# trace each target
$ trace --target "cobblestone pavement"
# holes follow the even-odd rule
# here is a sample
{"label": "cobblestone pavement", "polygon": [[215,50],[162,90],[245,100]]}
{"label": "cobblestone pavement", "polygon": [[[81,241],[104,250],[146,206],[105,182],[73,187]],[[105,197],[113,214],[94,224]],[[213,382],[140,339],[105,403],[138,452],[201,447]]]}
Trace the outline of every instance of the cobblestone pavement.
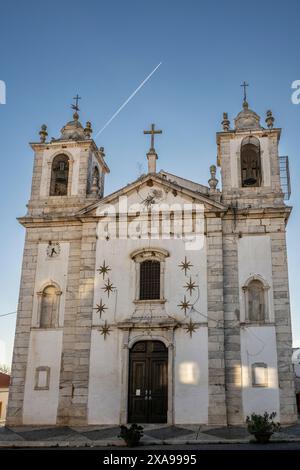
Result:
{"label": "cobblestone pavement", "polygon": [[[61,446],[65,447],[76,446],[118,446],[122,445],[122,440],[117,437],[120,430],[118,426],[96,426],[74,427],[65,426],[57,427],[52,426],[36,427],[27,426],[19,427],[6,427],[2,426],[0,429],[0,447],[4,447],[13,446],[17,447],[34,446]],[[163,444],[173,445],[180,444],[188,445],[201,444],[231,444],[243,443],[247,444],[252,438],[244,427],[215,427],[184,425],[180,426],[158,425],[144,425],[144,435],[141,442],[145,446]],[[300,441],[300,423],[295,425],[282,428],[281,433],[275,433],[272,437],[272,441],[287,441]]]}

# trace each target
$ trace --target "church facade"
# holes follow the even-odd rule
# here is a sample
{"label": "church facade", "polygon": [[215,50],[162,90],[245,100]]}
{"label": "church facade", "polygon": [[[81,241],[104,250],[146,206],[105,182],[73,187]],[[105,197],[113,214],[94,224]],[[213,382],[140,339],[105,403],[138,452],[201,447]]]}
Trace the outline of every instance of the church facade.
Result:
{"label": "church facade", "polygon": [[286,226],[292,208],[285,204],[280,175],[280,159],[278,151],[281,130],[275,127],[272,112],[267,113],[266,128],[262,127],[259,116],[250,109],[246,99],[231,128],[227,113],[223,114],[222,131],[217,132],[217,164],[221,168],[222,190],[218,189],[215,166],[211,165],[208,186],[156,169],[157,154],[154,148],[154,125],[151,130],[151,146],[147,155],[148,173],[110,195],[104,196],[105,175],[109,172],[103,147],[98,148],[92,138],[91,124],[81,125],[76,107],[73,119],[63,127],[59,138],[48,141],[46,125],[40,129],[40,142],[30,144],[35,154],[31,194],[26,215],[19,220],[26,230],[7,420],[8,425],[118,424],[130,422],[151,423],[229,425],[242,424],[250,413],[276,412],[281,423],[295,423],[296,411],[291,353],[291,328],[286,243]]}

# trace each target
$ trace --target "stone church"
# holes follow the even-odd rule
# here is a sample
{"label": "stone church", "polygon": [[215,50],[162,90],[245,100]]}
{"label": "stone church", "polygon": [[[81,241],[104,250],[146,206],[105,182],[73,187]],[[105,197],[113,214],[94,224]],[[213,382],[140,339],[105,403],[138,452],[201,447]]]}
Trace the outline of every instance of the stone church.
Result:
{"label": "stone church", "polygon": [[286,227],[292,207],[285,204],[288,180],[287,159],[279,156],[280,129],[275,127],[272,112],[268,111],[264,128],[257,114],[249,108],[245,96],[242,109],[231,124],[227,113],[223,113],[222,130],[216,133],[217,164],[220,168],[222,189],[218,189],[216,166],[211,165],[208,186],[156,169],[158,156],[154,148],[155,127],[146,132],[152,137],[148,156],[148,173],[112,194],[104,195],[104,182],[109,170],[103,147],[98,148],[93,139],[91,123],[81,124],[76,103],[73,119],[62,128],[60,137],[49,140],[46,126],[42,125],[39,142],[30,143],[34,153],[32,186],[27,215],[18,219],[26,231],[7,421],[9,425],[35,425],[149,423],[227,425],[241,425],[250,413],[276,412],[282,424],[296,421],[296,412],[291,354],[291,327],[286,242]]}

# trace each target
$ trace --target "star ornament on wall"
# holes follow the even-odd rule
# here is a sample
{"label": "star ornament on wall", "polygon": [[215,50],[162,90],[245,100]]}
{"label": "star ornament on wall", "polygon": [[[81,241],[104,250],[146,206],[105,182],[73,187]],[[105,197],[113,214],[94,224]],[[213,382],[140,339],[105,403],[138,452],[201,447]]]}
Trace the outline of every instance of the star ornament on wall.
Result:
{"label": "star ornament on wall", "polygon": [[109,335],[111,331],[111,330],[108,324],[107,325],[107,321],[105,321],[104,325],[100,327],[101,336],[102,334],[104,338],[104,340],[105,340],[108,334]]}
{"label": "star ornament on wall", "polygon": [[115,290],[115,287],[112,282],[111,284],[109,277],[106,283],[105,283],[103,288],[102,288],[107,294],[109,298],[110,293]]}
{"label": "star ornament on wall", "polygon": [[183,301],[180,302],[180,304],[176,305],[182,309],[180,310],[184,310],[184,314],[186,315],[186,311],[190,309],[192,306],[192,304],[187,300],[185,294],[184,297]]}
{"label": "star ornament on wall", "polygon": [[192,335],[199,327],[196,325],[197,324],[192,322],[192,320],[191,318],[189,322],[184,329],[186,330],[186,333],[190,335],[191,338],[192,336]]}
{"label": "star ornament on wall", "polygon": [[183,261],[178,265],[181,269],[185,271],[185,276],[186,274],[186,272],[190,270],[190,269],[193,265],[187,260],[186,255],[184,260],[185,261]]}
{"label": "star ornament on wall", "polygon": [[102,303],[102,299],[100,299],[100,304],[96,304],[96,307],[93,309],[96,310],[100,315],[100,319],[102,315],[104,312],[105,314],[105,310],[108,309],[105,305],[105,304]]}
{"label": "star ornament on wall", "polygon": [[101,267],[97,270],[101,276],[101,274],[103,275],[103,279],[105,278],[105,274],[106,276],[110,270],[111,272],[111,268],[107,265],[106,264],[104,259],[102,266],[99,266]]}
{"label": "star ornament on wall", "polygon": [[184,285],[186,286],[182,286],[188,291],[189,291],[190,295],[192,295],[192,294],[194,290],[194,289],[198,288],[198,284],[197,286],[193,280],[192,282],[191,275],[189,281]]}

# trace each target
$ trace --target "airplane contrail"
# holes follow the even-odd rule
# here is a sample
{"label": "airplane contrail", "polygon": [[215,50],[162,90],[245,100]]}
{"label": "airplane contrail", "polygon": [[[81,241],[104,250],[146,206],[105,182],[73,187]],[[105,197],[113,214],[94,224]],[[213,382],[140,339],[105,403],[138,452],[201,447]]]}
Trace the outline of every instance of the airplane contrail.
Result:
{"label": "airplane contrail", "polygon": [[162,63],[161,61],[153,70],[141,83],[136,89],[126,100],[106,123],[97,133],[95,136],[95,140],[103,131],[112,121],[128,103],[135,95],[146,83],[156,71],[160,66]]}

